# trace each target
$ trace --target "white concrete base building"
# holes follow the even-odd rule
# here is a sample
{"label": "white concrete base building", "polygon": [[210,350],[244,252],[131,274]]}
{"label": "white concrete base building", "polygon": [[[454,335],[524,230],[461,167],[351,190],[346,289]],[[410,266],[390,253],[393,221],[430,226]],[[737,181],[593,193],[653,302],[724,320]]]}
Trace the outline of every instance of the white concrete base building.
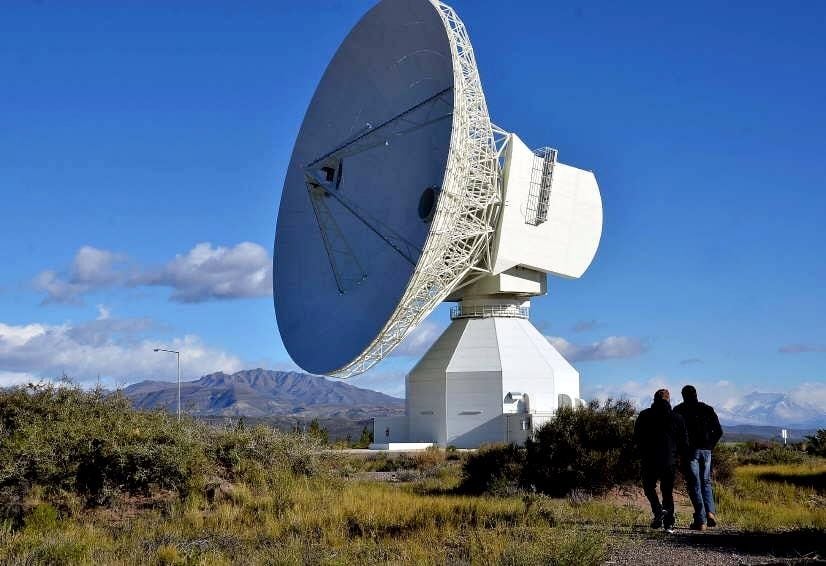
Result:
{"label": "white concrete base building", "polygon": [[570,407],[579,402],[579,374],[527,319],[527,306],[490,305],[490,314],[476,316],[455,308],[453,321],[406,378],[406,415],[374,419],[374,437],[377,443],[432,443],[443,447],[472,448],[491,442],[523,443],[529,434],[551,417],[560,406]]}

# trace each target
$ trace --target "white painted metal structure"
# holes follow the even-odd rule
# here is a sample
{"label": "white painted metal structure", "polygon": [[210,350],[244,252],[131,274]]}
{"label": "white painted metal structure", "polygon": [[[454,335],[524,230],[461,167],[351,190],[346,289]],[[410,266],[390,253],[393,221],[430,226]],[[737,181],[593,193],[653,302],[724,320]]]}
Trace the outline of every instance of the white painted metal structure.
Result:
{"label": "white painted metal structure", "polygon": [[546,294],[546,274],[579,278],[594,259],[602,230],[602,204],[594,174],[558,162],[555,149],[530,150],[517,136],[491,124],[468,32],[453,10],[437,0],[384,0],[368,12],[345,39],[326,71],[306,115],[292,156],[279,211],[274,258],[274,296],[279,327],[288,352],[304,370],[345,378],[365,371],[384,357],[443,300],[457,301],[453,322],[407,378],[407,417],[375,421],[377,441],[452,444],[468,448],[487,441],[520,441],[561,405],[574,404],[579,396],[579,375],[528,321],[529,297]]}
{"label": "white painted metal structure", "polygon": [[[450,6],[425,0],[384,0],[367,13],[347,37],[330,64],[313,99],[295,147],[282,196],[274,254],[274,292],[277,317],[286,348],[296,362],[308,371],[342,377],[360,374],[384,357],[471,273],[489,273],[491,247],[501,197],[496,143],[467,30]],[[440,122],[429,112],[423,117],[408,114],[433,96],[452,90],[450,120]],[[420,221],[413,205],[428,186],[439,187],[438,204],[428,227]],[[341,214],[338,224],[313,194],[335,197],[351,215]],[[389,239],[415,252],[405,256],[413,270],[388,249],[398,250]],[[346,271],[339,266],[353,262],[354,255],[374,263],[371,267],[354,266]],[[326,166],[336,178],[335,187],[327,187],[320,175]],[[309,238],[320,226],[326,250]],[[345,289],[339,282],[359,279],[351,274],[365,272],[362,280]],[[323,271],[328,258],[334,272],[336,286]],[[395,220],[392,226],[382,225],[375,218]],[[370,229],[360,229],[351,216],[355,216]],[[327,342],[327,351],[317,351],[321,342]],[[435,168],[438,177],[421,173]],[[362,165],[352,176],[347,172]],[[329,344],[335,334],[339,343]]]}

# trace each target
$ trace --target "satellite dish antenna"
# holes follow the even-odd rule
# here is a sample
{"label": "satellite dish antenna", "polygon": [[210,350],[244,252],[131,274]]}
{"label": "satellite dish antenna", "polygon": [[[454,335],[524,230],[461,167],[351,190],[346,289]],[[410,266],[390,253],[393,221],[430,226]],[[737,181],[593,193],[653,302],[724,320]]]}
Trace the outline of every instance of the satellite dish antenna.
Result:
{"label": "satellite dish antenna", "polygon": [[[470,354],[479,339],[491,346],[481,358],[482,371],[498,374],[495,399],[501,416],[507,391],[530,392],[532,412],[555,411],[559,393],[579,397],[578,375],[528,321],[529,297],[546,293],[546,273],[579,278],[594,258],[601,234],[602,205],[594,174],[558,163],[556,149],[530,150],[516,135],[492,125],[467,30],[453,9],[437,0],[384,0],[371,9],[348,34],[329,64],[310,103],[293,150],[279,207],[274,254],[274,301],[279,330],[288,353],[299,366],[312,373],[346,378],[364,372],[389,354],[441,301],[456,301],[452,324],[408,377],[408,414],[405,421],[385,427],[402,436],[443,443],[463,436],[470,445],[476,441],[451,423],[446,411],[463,415],[463,426],[491,419],[491,408],[440,406],[431,400],[452,397],[450,361]],[[537,371],[536,383],[511,383],[505,357],[517,356]],[[536,387],[550,388],[546,404]],[[419,423],[411,412],[423,415],[432,425]],[[510,339],[503,320],[514,324]],[[430,391],[434,374],[441,385]]]}

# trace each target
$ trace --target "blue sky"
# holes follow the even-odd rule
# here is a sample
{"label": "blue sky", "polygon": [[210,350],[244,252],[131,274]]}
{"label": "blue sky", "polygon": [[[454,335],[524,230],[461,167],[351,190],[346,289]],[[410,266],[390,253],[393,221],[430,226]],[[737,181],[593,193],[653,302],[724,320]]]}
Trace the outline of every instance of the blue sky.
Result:
{"label": "blue sky", "polygon": [[[823,153],[826,128],[826,4],[818,2],[570,3],[524,2],[515,10],[500,2],[457,0],[453,4],[471,31],[492,120],[534,146],[556,146],[564,163],[595,170],[604,198],[605,226],[597,259],[580,281],[550,280],[548,296],[533,301],[533,322],[575,361],[589,394],[647,391],[655,384],[694,381],[733,396],[748,391],[816,391],[826,406],[826,253],[826,158]],[[6,3],[0,27],[0,384],[66,372],[84,382],[101,377],[117,384],[142,378],[171,379],[174,366],[150,350],[153,345],[178,344],[188,352],[185,378],[220,369],[290,366],[276,329],[267,280],[277,206],[292,145],[314,88],[340,40],[373,2],[335,1],[219,3],[43,2]],[[355,382],[397,393],[404,373],[449,320],[442,307],[398,354]]]}

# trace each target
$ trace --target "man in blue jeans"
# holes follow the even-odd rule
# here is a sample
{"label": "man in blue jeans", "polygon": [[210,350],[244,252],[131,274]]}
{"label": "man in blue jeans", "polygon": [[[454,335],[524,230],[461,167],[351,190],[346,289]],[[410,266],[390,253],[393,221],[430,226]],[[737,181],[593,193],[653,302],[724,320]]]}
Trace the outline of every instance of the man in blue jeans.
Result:
{"label": "man in blue jeans", "polygon": [[690,458],[686,466],[685,473],[690,498],[694,508],[694,519],[690,529],[702,531],[709,527],[715,527],[717,523],[716,512],[711,481],[712,451],[722,436],[722,430],[717,414],[711,406],[698,401],[696,387],[687,384],[682,390],[683,402],[675,407],[674,411],[683,417],[688,433]]}

